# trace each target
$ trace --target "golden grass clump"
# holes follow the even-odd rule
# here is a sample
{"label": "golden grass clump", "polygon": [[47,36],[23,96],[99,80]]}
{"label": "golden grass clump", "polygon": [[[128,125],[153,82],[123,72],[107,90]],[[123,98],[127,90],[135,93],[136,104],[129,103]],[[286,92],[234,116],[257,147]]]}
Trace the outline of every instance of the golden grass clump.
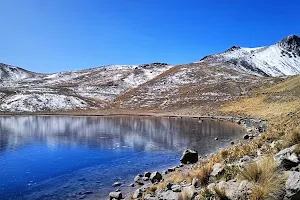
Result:
{"label": "golden grass clump", "polygon": [[197,169],[194,169],[189,173],[190,177],[194,177],[198,178],[200,184],[203,185],[207,185],[209,180],[210,174],[212,172],[212,168],[213,164],[211,163],[207,163],[207,164]]}
{"label": "golden grass clump", "polygon": [[226,195],[225,189],[224,188],[220,188],[215,186],[213,189],[215,193],[215,196],[220,200],[229,200],[229,199]]}
{"label": "golden grass clump", "polygon": [[242,169],[238,175],[238,179],[243,180],[247,180],[253,183],[255,185],[252,189],[251,199],[255,200],[270,199],[280,196],[284,188],[284,184],[285,178],[280,172],[273,157],[272,156],[268,156],[261,159],[260,161],[251,163]]}
{"label": "golden grass clump", "polygon": [[287,147],[297,144],[300,144],[300,130],[298,129],[299,130],[295,129],[297,130],[292,130],[291,132],[286,135],[285,139],[284,146]]}

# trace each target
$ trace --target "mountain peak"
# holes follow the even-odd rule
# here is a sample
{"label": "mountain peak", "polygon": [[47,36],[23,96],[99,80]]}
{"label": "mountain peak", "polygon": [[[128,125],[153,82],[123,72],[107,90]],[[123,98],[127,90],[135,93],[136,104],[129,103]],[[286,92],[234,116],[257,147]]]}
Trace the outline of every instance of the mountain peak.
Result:
{"label": "mountain peak", "polygon": [[289,51],[296,51],[300,56],[300,37],[296,35],[290,35],[283,39],[278,43],[278,45],[285,49]]}
{"label": "mountain peak", "polygon": [[241,49],[241,47],[239,46],[232,46],[232,47],[226,50],[225,52],[229,52]]}

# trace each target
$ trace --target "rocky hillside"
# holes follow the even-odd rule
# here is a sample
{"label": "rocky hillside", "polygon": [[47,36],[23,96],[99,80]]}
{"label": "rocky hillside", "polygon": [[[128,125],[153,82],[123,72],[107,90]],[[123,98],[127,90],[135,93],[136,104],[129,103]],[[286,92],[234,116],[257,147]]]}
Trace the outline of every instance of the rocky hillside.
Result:
{"label": "rocky hillside", "polygon": [[270,46],[254,48],[247,48],[236,46],[234,46],[222,53],[208,56],[201,59],[200,63],[204,63],[214,65],[223,66],[227,66],[233,69],[258,75],[267,76],[273,76],[294,75],[300,73],[300,39],[297,35],[292,35],[287,37],[275,44]]}
{"label": "rocky hillside", "polygon": [[8,65],[1,63],[0,64],[0,84],[1,82],[12,81],[18,81],[27,78],[36,76],[37,74],[26,70],[18,67]]}
{"label": "rocky hillside", "polygon": [[15,68],[5,65],[1,68],[4,73],[9,75],[5,75],[6,78],[1,78],[0,87],[0,111],[9,112],[28,112],[51,111],[63,110],[82,109],[106,107],[116,96],[130,89],[135,88],[171,68],[173,66],[163,63],[153,63],[144,65],[130,66],[120,65],[106,66],[84,70],[64,72],[49,74],[38,74],[24,70],[20,68]]}
{"label": "rocky hillside", "polygon": [[132,66],[124,65],[114,65],[82,70],[56,73],[52,74],[40,74],[27,71],[21,68],[0,64],[0,112],[47,112],[73,110],[88,110],[93,113],[96,109],[100,114],[105,110],[138,110],[166,112],[166,111],[179,112],[189,110],[188,114],[214,114],[218,107],[225,102],[236,99],[242,96],[246,96],[254,89],[261,86],[271,85],[285,79],[285,75],[300,74],[300,38],[294,35],[287,37],[275,44],[267,47],[251,48],[233,47],[223,53],[207,56],[200,61],[195,63],[173,66],[163,63],[156,63]]}
{"label": "rocky hillside", "polygon": [[280,79],[256,76],[248,73],[238,71],[222,66],[213,66],[203,63],[193,63],[191,64],[176,66],[155,78],[145,83],[138,87],[118,96],[114,102],[114,107],[126,109],[163,110],[175,110],[177,111],[187,109],[189,110],[188,114],[214,114],[214,112],[218,106],[228,101],[236,99],[242,96],[247,96],[249,92],[258,87],[271,84],[280,80]]}

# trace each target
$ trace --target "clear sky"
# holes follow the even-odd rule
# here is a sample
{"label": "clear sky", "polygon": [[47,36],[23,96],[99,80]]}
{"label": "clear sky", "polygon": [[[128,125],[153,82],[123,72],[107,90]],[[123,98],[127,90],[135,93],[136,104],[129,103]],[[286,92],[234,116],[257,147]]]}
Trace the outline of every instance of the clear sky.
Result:
{"label": "clear sky", "polygon": [[138,64],[154,62],[165,62],[173,64],[187,63],[197,61],[206,55],[223,51],[234,45],[248,47],[254,47],[272,44],[290,34],[300,35],[300,0],[294,0],[170,0],[0,0],[0,62],[18,66],[37,72],[53,72],[89,68],[109,64]]}

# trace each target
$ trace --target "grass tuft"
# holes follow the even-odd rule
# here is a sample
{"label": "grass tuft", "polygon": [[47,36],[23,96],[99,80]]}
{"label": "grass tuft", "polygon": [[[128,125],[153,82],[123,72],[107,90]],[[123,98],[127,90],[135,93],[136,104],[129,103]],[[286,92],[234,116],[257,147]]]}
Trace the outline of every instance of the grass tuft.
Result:
{"label": "grass tuft", "polygon": [[255,185],[252,189],[253,191],[251,195],[251,199],[255,200],[266,199],[272,199],[281,195],[284,188],[284,184],[285,178],[280,172],[273,157],[269,156],[264,158],[257,162],[253,162],[248,165],[242,169],[238,175],[238,179],[251,181]]}

